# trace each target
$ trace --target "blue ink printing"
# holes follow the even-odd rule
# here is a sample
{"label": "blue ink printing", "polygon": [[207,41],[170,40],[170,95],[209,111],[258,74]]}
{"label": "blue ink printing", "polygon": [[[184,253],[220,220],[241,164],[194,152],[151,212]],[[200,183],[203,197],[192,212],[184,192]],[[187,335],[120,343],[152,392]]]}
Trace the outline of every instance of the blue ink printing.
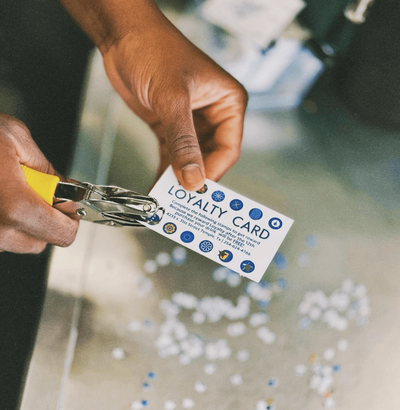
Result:
{"label": "blue ink printing", "polygon": [[224,200],[225,198],[225,194],[221,191],[214,191],[212,194],[212,199],[216,202],[220,202]]}
{"label": "blue ink printing", "polygon": [[241,270],[246,273],[250,273],[254,271],[255,267],[255,265],[252,261],[248,260],[246,260],[242,262],[240,266]]}
{"label": "blue ink printing", "polygon": [[206,240],[202,240],[199,245],[199,249],[203,252],[207,253],[211,251],[213,249],[213,245],[211,241]]}
{"label": "blue ink printing", "polygon": [[254,208],[250,210],[249,214],[250,218],[254,220],[258,220],[262,218],[263,214],[261,210],[257,208]]}
{"label": "blue ink printing", "polygon": [[271,218],[268,223],[271,229],[277,230],[281,228],[282,227],[282,223],[281,219],[274,217],[276,218]]}
{"label": "blue ink printing", "polygon": [[223,262],[230,262],[233,258],[233,253],[228,250],[222,250],[224,251],[219,251],[218,258]]}
{"label": "blue ink printing", "polygon": [[183,243],[189,243],[193,241],[194,239],[194,234],[190,231],[184,231],[181,235],[180,237]]}
{"label": "blue ink printing", "polygon": [[176,232],[177,228],[177,226],[173,223],[172,222],[164,224],[163,229],[163,231],[167,234],[172,234]]}
{"label": "blue ink printing", "polygon": [[230,208],[235,211],[241,210],[243,207],[243,203],[242,201],[238,199],[235,199],[230,202]]}

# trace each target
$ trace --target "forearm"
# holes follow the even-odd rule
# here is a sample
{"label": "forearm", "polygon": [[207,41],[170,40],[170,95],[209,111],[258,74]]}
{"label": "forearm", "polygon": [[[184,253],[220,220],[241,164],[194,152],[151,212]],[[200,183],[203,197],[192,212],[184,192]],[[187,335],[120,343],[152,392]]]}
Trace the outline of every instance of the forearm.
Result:
{"label": "forearm", "polygon": [[60,0],[60,2],[79,25],[92,40],[102,53],[108,50],[110,46],[128,34],[140,34],[147,30],[151,30],[151,26],[158,25],[170,24],[153,0]]}

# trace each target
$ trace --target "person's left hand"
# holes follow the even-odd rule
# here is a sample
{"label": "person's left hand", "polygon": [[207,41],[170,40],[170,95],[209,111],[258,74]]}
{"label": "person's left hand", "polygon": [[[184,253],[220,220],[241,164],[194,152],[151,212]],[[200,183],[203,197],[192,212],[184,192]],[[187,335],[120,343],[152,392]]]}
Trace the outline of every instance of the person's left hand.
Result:
{"label": "person's left hand", "polygon": [[128,33],[105,50],[101,48],[107,73],[112,84],[130,108],[149,125],[158,137],[160,145],[160,161],[157,179],[171,163],[179,182],[188,190],[198,190],[204,183],[204,177],[217,181],[239,158],[243,128],[244,114],[247,102],[247,93],[241,85],[206,55],[185,38],[160,12],[153,21],[146,21],[146,28],[139,32]]}

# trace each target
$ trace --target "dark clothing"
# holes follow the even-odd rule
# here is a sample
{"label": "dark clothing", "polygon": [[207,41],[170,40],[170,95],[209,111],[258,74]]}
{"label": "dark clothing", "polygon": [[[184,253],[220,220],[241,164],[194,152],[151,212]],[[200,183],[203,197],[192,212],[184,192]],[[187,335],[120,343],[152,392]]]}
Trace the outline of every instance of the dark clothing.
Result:
{"label": "dark clothing", "polygon": [[[0,4],[0,111],[10,114],[25,122],[37,144],[59,172],[66,173],[72,157],[80,99],[91,44],[56,0],[2,0]],[[18,409],[26,374],[34,343],[45,293],[50,250],[38,256],[0,253],[0,410],[13,410]]]}

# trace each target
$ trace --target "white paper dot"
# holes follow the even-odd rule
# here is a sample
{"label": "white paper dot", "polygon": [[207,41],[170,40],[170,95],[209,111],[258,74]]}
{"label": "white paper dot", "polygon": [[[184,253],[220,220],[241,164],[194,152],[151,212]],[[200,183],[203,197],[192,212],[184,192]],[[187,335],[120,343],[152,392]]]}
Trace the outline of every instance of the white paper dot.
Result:
{"label": "white paper dot", "polygon": [[166,266],[170,263],[171,259],[170,255],[169,254],[165,252],[162,252],[158,254],[156,258],[156,262],[160,265],[158,266]]}
{"label": "white paper dot", "polygon": [[237,352],[237,356],[236,356],[239,361],[244,362],[248,360],[250,355],[249,351],[246,349],[242,349]]}
{"label": "white paper dot", "polygon": [[213,273],[213,279],[217,282],[223,282],[227,278],[229,271],[229,269],[225,267],[219,267],[215,269]]}
{"label": "white paper dot", "polygon": [[314,307],[309,313],[309,315],[310,319],[315,321],[321,318],[322,312],[320,308],[316,307]]}
{"label": "white paper dot", "polygon": [[267,402],[263,400],[261,400],[257,402],[256,406],[256,410],[266,410],[267,406],[268,406]]}
{"label": "white paper dot", "polygon": [[335,355],[335,350],[333,348],[329,348],[328,350],[327,348],[323,354],[324,359],[328,361],[332,361],[334,359]]}
{"label": "white paper dot", "polygon": [[194,407],[195,403],[191,398],[187,398],[183,399],[182,403],[182,407],[188,409]]}
{"label": "white paper dot", "polygon": [[310,262],[310,258],[309,254],[304,252],[299,255],[297,259],[297,262],[299,266],[304,267],[308,266]]}
{"label": "white paper dot", "polygon": [[187,257],[187,253],[186,249],[180,246],[179,246],[175,248],[174,249],[172,253],[172,258],[173,262],[177,265],[183,265],[186,261]]}
{"label": "white paper dot", "polygon": [[325,408],[330,409],[334,409],[336,405],[335,401],[333,397],[329,397],[325,400],[324,404]]}
{"label": "white paper dot", "polygon": [[145,296],[150,292],[153,287],[153,282],[147,277],[143,276],[139,276],[136,280],[138,287],[137,289],[138,291],[139,296]]}
{"label": "white paper dot", "polygon": [[227,277],[226,279],[226,283],[231,287],[235,287],[239,286],[241,282],[241,278],[239,274],[230,272]]}
{"label": "white paper dot", "polygon": [[179,363],[183,366],[189,365],[190,364],[192,360],[190,356],[186,354],[182,354],[180,355],[179,356]]}
{"label": "white paper dot", "polygon": [[359,284],[355,286],[353,293],[354,296],[358,298],[362,298],[362,297],[366,296],[367,292],[367,290],[365,286],[361,284]]}
{"label": "white paper dot", "polygon": [[152,274],[156,272],[158,268],[158,265],[156,261],[151,260],[147,260],[144,264],[143,268],[144,272],[149,273],[147,274]]}
{"label": "white paper dot", "polygon": [[196,297],[190,294],[189,294],[182,292],[178,292],[180,293],[175,293],[172,297],[172,301],[176,304],[188,310],[197,308],[198,302],[198,301]]}
{"label": "white paper dot", "polygon": [[193,313],[192,318],[193,322],[199,324],[200,324],[204,323],[206,319],[206,315],[204,313],[196,311],[196,312]]}
{"label": "white paper dot", "polygon": [[204,393],[207,389],[206,385],[202,382],[201,381],[197,381],[195,384],[194,388],[196,391],[196,392],[200,393]]}
{"label": "white paper dot", "polygon": [[338,342],[338,350],[343,352],[347,350],[349,345],[348,341],[344,339],[340,339]]}
{"label": "white paper dot", "polygon": [[320,384],[322,379],[321,377],[317,375],[313,375],[310,380],[309,387],[314,390],[318,388]]}
{"label": "white paper dot", "polygon": [[239,385],[243,383],[243,380],[241,375],[239,374],[235,374],[230,377],[230,382],[234,385]]}
{"label": "white paper dot", "polygon": [[237,337],[243,335],[246,331],[246,327],[244,323],[242,322],[238,322],[236,323],[230,324],[227,328],[227,333],[232,337]]}
{"label": "white paper dot", "polygon": [[121,360],[125,358],[125,353],[123,349],[118,347],[112,350],[112,357],[117,360]]}
{"label": "white paper dot", "polygon": [[204,372],[208,375],[213,375],[216,371],[216,365],[212,363],[205,365],[204,368]]}
{"label": "white paper dot", "polygon": [[168,400],[170,401],[166,401],[164,405],[164,409],[167,410],[174,410],[176,407],[176,403],[174,401]]}
{"label": "white paper dot", "polygon": [[141,322],[136,320],[132,320],[128,325],[128,330],[131,332],[135,332],[141,329]]}
{"label": "white paper dot", "polygon": [[305,375],[307,371],[307,367],[303,364],[298,364],[300,365],[296,365],[295,370],[295,374],[300,377],[304,376]]}
{"label": "white paper dot", "polygon": [[271,344],[275,341],[276,337],[276,335],[266,327],[265,326],[263,327],[258,328],[257,332],[257,336],[266,344]]}
{"label": "white paper dot", "polygon": [[268,322],[269,318],[269,317],[266,313],[260,312],[261,313],[256,313],[252,314],[249,320],[249,324],[253,327],[255,327],[259,326]]}
{"label": "white paper dot", "polygon": [[137,400],[133,402],[132,402],[131,406],[131,410],[139,410],[143,409],[143,405],[141,401]]}

